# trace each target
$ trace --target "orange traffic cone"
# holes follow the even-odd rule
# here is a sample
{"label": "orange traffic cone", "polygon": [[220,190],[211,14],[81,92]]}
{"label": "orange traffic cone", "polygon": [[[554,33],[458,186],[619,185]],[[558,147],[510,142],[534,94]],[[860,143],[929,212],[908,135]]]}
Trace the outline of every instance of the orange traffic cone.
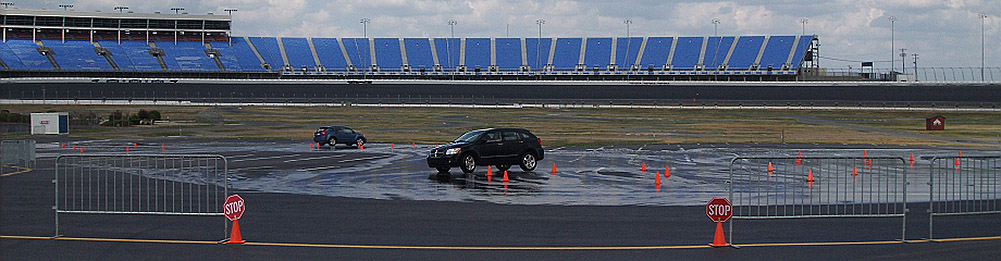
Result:
{"label": "orange traffic cone", "polygon": [[661,186],[662,182],[660,178],[660,173],[658,172],[657,171],[654,184],[659,186],[660,184]]}
{"label": "orange traffic cone", "polygon": [[959,158],[955,158],[955,165],[958,166],[960,165],[960,160]]}
{"label": "orange traffic cone", "polygon": [[773,166],[772,162],[768,162],[767,171],[769,176],[771,176],[773,173]]}
{"label": "orange traffic cone", "polygon": [[858,175],[857,168],[853,166],[852,172],[851,174],[853,177],[854,180]]}
{"label": "orange traffic cone", "polygon": [[665,179],[666,179],[670,178],[671,174],[670,173],[669,165],[665,165],[665,171],[664,175]]}
{"label": "orange traffic cone", "polygon": [[228,244],[244,244],[245,242],[242,238],[239,227],[238,220],[234,220],[233,223],[233,227],[232,227],[230,239],[227,243]]}
{"label": "orange traffic cone", "polygon": [[506,183],[509,182],[508,173],[505,169],[504,174],[502,180],[502,182]]}
{"label": "orange traffic cone", "polygon": [[163,144],[161,148],[162,151],[165,151],[165,144]]}
{"label": "orange traffic cone", "polygon": [[646,167],[645,162],[642,162],[641,165],[641,172],[645,172],[647,171]]}
{"label": "orange traffic cone", "polygon": [[311,143],[308,145],[310,150],[314,149],[313,148],[313,144]]}
{"label": "orange traffic cone", "polygon": [[492,181],[492,175],[493,177],[492,171],[490,166],[488,164],[487,168],[488,166],[487,170],[487,174],[486,174],[488,182]]}
{"label": "orange traffic cone", "polygon": [[555,163],[553,163],[552,166],[551,172],[554,177],[557,173],[557,169]]}
{"label": "orange traffic cone", "polygon": [[795,164],[797,165],[801,165],[801,159],[798,157],[801,157],[801,152],[798,152],[797,158],[795,160]]}
{"label": "orange traffic cone", "polygon": [[715,247],[726,247],[731,245],[726,242],[723,232],[723,229],[722,222],[716,222],[715,236],[714,237],[713,242],[708,246]]}
{"label": "orange traffic cone", "polygon": [[912,165],[913,165],[915,160],[913,154],[910,154],[909,160],[909,164]]}
{"label": "orange traffic cone", "polygon": [[392,144],[391,142],[391,151],[395,151],[395,144]]}
{"label": "orange traffic cone", "polygon": [[66,148],[66,144],[65,143],[61,143],[61,148],[64,148],[62,149]]}
{"label": "orange traffic cone", "polygon": [[126,147],[126,153],[130,153],[130,147]]}
{"label": "orange traffic cone", "polygon": [[412,148],[416,149],[416,143],[412,143]]}
{"label": "orange traffic cone", "polygon": [[137,148],[138,144],[137,146],[137,143],[134,143],[134,146],[132,147]]}
{"label": "orange traffic cone", "polygon": [[359,145],[359,148],[362,152],[364,150],[364,146],[363,145]]}
{"label": "orange traffic cone", "polygon": [[815,181],[814,176],[812,174],[812,170],[811,168],[808,172],[807,182],[812,183]]}

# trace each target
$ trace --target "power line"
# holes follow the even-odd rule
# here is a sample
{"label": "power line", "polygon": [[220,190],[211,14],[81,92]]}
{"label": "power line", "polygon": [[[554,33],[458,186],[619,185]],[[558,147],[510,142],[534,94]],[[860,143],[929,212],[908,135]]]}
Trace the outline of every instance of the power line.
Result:
{"label": "power line", "polygon": [[890,63],[894,61],[868,61],[856,60],[852,60],[844,58],[839,58],[823,56],[819,56],[819,58],[836,61],[845,62],[859,62],[857,63],[865,62],[884,63]]}

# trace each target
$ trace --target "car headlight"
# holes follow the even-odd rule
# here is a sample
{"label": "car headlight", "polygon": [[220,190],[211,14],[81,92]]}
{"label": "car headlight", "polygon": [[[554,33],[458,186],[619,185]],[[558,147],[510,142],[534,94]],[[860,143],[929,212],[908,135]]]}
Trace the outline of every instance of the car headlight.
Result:
{"label": "car headlight", "polygon": [[447,150],[446,151],[445,155],[453,155],[458,154],[461,150],[461,148],[452,148]]}

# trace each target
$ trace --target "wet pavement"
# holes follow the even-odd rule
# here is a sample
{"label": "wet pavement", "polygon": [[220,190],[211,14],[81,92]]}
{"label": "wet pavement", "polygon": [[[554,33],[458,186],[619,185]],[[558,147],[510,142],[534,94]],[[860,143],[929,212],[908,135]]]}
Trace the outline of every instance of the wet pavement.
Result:
{"label": "wet pavement", "polygon": [[[802,153],[802,157],[857,157],[865,154],[871,157],[898,157],[907,160],[912,154],[916,159],[914,165],[895,166],[897,172],[907,171],[909,183],[907,188],[912,202],[927,201],[928,157],[957,155],[957,150],[925,148],[849,148],[800,145],[677,145],[586,147],[546,147],[546,157],[535,171],[526,172],[514,165],[508,173],[510,182],[501,182],[503,173],[492,168],[492,178],[487,179],[487,169],[481,166],[470,177],[454,167],[449,175],[441,175],[425,164],[425,154],[435,145],[389,144],[367,144],[363,150],[347,146],[313,148],[305,141],[272,140],[197,141],[173,139],[157,139],[144,141],[102,140],[63,142],[38,142],[38,157],[52,158],[62,154],[75,154],[73,147],[83,148],[85,153],[126,153],[127,146],[137,146],[128,151],[133,154],[220,154],[228,159],[232,186],[235,190],[372,199],[475,202],[521,205],[611,206],[692,206],[705,204],[707,198],[727,196],[730,162],[734,157],[761,156],[792,157]],[[978,155],[997,156],[999,151],[964,151],[969,156]],[[826,168],[839,169],[845,166],[817,166],[818,173]],[[664,177],[665,168],[669,168],[670,178]],[[663,185],[655,184],[658,174]]]}

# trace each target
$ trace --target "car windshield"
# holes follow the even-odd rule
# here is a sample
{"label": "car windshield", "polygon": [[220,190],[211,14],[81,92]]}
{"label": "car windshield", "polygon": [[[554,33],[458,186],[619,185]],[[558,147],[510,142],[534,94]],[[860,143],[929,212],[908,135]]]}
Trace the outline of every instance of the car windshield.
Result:
{"label": "car windshield", "polygon": [[476,141],[483,133],[482,131],[475,131],[473,132],[469,132],[465,134],[464,134],[452,142],[459,143],[467,143]]}

